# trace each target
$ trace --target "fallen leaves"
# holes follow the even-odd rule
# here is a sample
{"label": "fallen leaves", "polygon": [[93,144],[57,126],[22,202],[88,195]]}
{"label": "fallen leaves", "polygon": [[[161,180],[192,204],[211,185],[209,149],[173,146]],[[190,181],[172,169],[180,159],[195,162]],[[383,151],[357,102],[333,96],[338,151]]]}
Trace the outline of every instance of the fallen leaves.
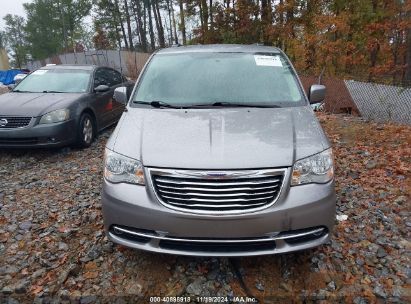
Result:
{"label": "fallen leaves", "polygon": [[100,274],[96,271],[87,271],[89,272],[85,272],[83,275],[84,278],[89,279],[94,279],[98,277],[99,275]]}
{"label": "fallen leaves", "polygon": [[67,233],[71,231],[72,230],[68,227],[64,226],[60,226],[58,229],[58,232],[63,233]]}
{"label": "fallen leaves", "polygon": [[[131,294],[149,291],[151,295],[167,295],[186,294],[188,286],[200,277],[208,281],[200,287],[213,296],[218,292],[240,294],[242,290],[225,259],[209,258],[200,259],[166,256],[138,251],[122,246],[113,246],[103,234],[100,199],[101,177],[101,159],[107,134],[103,133],[92,148],[65,152],[0,152],[0,167],[10,173],[8,180],[0,179],[1,192],[4,208],[0,208],[0,245],[2,261],[0,267],[6,275],[1,277],[0,285],[13,287],[22,277],[29,281],[28,293],[41,297],[64,290],[72,298],[101,292],[112,295]],[[410,258],[407,254],[411,249],[410,221],[411,127],[390,125],[376,131],[376,125],[348,117],[344,119],[337,115],[319,114],[321,122],[333,146],[336,167],[337,213],[343,221],[337,221],[331,243],[314,249],[293,254],[241,259],[241,270],[247,283],[253,288],[257,281],[262,284],[267,295],[293,295],[298,302],[304,295],[308,298],[323,297],[331,303],[334,299],[345,299],[350,303],[357,297],[367,298],[369,303],[375,301],[374,287],[381,286],[389,301],[395,289],[406,290],[409,273]],[[29,219],[32,226],[31,230],[23,230],[18,226]],[[404,302],[397,296],[394,300]]]}

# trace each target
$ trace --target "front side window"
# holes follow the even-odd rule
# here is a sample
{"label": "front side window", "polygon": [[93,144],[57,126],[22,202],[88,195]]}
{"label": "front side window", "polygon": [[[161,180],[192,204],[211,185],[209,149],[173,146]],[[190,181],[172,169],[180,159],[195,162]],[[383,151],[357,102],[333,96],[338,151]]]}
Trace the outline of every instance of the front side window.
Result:
{"label": "front side window", "polygon": [[174,105],[188,106],[210,104],[222,102],[226,103],[267,105],[281,106],[305,104],[301,90],[290,64],[281,54],[245,53],[181,53],[179,54],[158,54],[153,57],[144,74],[133,97],[134,103],[149,103],[153,101],[159,101]]}
{"label": "front side window", "polygon": [[110,87],[112,86],[111,79],[110,75],[107,69],[100,68],[95,72],[94,81],[94,88],[98,87],[100,85],[106,85]]}
{"label": "front side window", "polygon": [[118,72],[114,70],[110,70],[110,73],[112,80],[113,85],[118,85],[122,83],[123,82],[123,78],[121,74]]}
{"label": "front side window", "polygon": [[95,76],[94,84],[95,86],[96,87],[100,85],[106,85],[110,87],[118,85],[122,83],[122,75],[118,72],[114,70],[106,68],[101,68],[96,71]]}
{"label": "front side window", "polygon": [[22,80],[15,88],[13,91],[18,92],[36,92],[34,93],[49,92],[74,93],[83,93],[88,91],[91,71],[74,69],[73,70],[65,69],[41,69],[35,71]]}

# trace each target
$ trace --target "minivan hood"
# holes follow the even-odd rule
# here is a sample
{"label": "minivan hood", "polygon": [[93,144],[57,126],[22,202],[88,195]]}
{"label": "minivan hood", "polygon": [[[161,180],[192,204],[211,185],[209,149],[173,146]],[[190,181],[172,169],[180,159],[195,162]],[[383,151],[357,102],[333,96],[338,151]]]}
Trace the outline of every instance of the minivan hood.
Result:
{"label": "minivan hood", "polygon": [[15,93],[11,92],[6,94],[0,95],[0,114],[10,116],[27,116],[36,117],[50,111],[68,106],[70,102],[78,98],[83,94],[79,93]]}
{"label": "minivan hood", "polygon": [[300,159],[322,151],[330,146],[328,141],[312,111],[308,106],[284,108],[238,108],[194,109],[181,110],[177,109],[162,109],[130,108],[128,112],[124,113],[121,120],[106,147],[119,153],[135,159],[141,160],[144,166],[154,167],[202,169],[236,169],[286,167],[292,166],[296,159]]}

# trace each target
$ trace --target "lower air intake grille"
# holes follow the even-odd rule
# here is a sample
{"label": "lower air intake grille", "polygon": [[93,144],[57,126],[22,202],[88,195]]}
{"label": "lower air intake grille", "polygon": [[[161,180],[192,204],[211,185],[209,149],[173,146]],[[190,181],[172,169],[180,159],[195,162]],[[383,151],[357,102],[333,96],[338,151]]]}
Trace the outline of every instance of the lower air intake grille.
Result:
{"label": "lower air intake grille", "polygon": [[0,146],[3,145],[34,145],[38,143],[38,138],[0,138]]}
{"label": "lower air intake grille", "polygon": [[281,189],[284,178],[285,170],[280,170],[276,169],[270,170],[221,171],[168,170],[158,169],[150,169],[152,180],[156,194],[162,203],[170,208],[197,213],[240,213],[253,211],[265,208],[274,203]]}
{"label": "lower air intake grille", "polygon": [[241,252],[249,252],[274,250],[276,247],[275,241],[256,242],[256,243],[249,242],[239,243],[241,242],[231,243],[230,242],[224,243],[206,242],[202,243],[194,242],[181,242],[169,240],[160,240],[160,247],[166,249],[182,251],[191,252],[221,252],[227,253],[232,252],[236,253]]}

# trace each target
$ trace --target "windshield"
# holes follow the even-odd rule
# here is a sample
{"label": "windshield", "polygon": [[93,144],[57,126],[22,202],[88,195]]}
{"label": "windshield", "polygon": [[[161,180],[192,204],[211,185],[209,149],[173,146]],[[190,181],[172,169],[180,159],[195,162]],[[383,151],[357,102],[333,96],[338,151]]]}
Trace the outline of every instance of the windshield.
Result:
{"label": "windshield", "polygon": [[74,69],[73,70],[65,69],[42,69],[35,71],[23,79],[21,83],[17,85],[13,91],[30,92],[50,92],[73,93],[82,93],[87,92],[90,78],[91,71]]}
{"label": "windshield", "polygon": [[140,82],[133,98],[134,103],[149,103],[153,101],[165,102],[169,104],[185,106],[229,103],[253,105],[300,105],[303,99],[300,89],[295,76],[287,60],[281,54],[223,53],[184,53],[180,54],[158,54],[153,57]]}

